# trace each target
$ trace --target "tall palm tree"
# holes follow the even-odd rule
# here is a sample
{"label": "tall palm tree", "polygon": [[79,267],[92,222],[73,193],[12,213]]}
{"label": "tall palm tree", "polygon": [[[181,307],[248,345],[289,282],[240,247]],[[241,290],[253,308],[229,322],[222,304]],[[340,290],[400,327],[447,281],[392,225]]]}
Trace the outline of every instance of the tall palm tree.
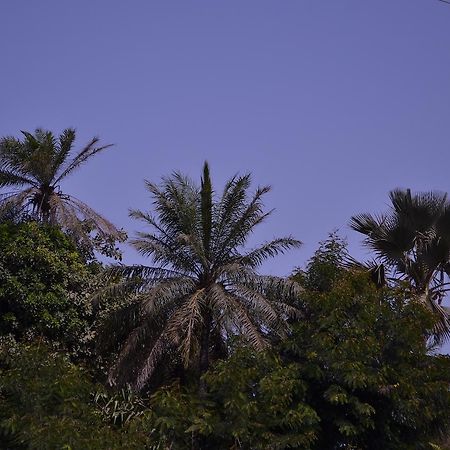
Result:
{"label": "tall palm tree", "polygon": [[391,210],[388,214],[373,216],[369,214],[362,214],[352,217],[350,225],[353,229],[365,235],[364,245],[375,251],[379,270],[378,273],[383,275],[385,271],[390,281],[396,282],[406,280],[409,284],[413,293],[434,312],[438,314],[440,319],[435,330],[438,338],[450,337],[450,322],[447,310],[440,305],[450,285],[447,281],[450,274],[450,204],[445,194],[435,192],[411,194],[410,190],[402,190],[398,189],[390,192]]}
{"label": "tall palm tree", "polygon": [[153,258],[154,267],[140,266],[122,267],[115,270],[136,284],[136,301],[117,314],[106,338],[110,340],[116,335],[127,335],[116,363],[110,373],[110,383],[115,384],[132,383],[136,389],[142,389],[153,375],[161,360],[168,355],[177,355],[178,360],[198,376],[208,369],[210,359],[220,354],[226,356],[228,339],[237,335],[244,336],[253,347],[261,349],[268,345],[269,337],[284,336],[288,329],[287,318],[300,315],[296,305],[299,291],[296,283],[276,277],[265,277],[258,275],[257,270],[265,260],[302,243],[290,237],[275,239],[249,251],[243,249],[254,228],[272,213],[263,211],[262,197],[269,191],[269,187],[258,188],[253,196],[249,198],[250,175],[237,176],[228,181],[220,199],[214,195],[207,162],[205,163],[200,188],[191,180],[177,173],[163,180],[161,187],[146,181],[147,188],[153,196],[155,215],[133,209],[129,215],[144,222],[152,230],[139,233],[133,244],[142,255]]}
{"label": "tall palm tree", "polygon": [[61,191],[60,186],[61,181],[78,168],[92,156],[112,146],[111,145],[97,146],[99,139],[95,137],[73,157],[71,157],[72,149],[75,139],[75,130],[70,128],[63,131],[59,137],[55,137],[52,132],[41,129],[36,129],[34,134],[22,131],[23,136],[22,140],[10,136],[0,139],[0,188],[13,188],[0,195],[0,212],[12,211],[25,211],[35,219],[49,224],[58,225],[84,244],[90,244],[90,230],[96,231],[102,240],[118,240],[122,239],[122,233],[111,223],[83,202]]}

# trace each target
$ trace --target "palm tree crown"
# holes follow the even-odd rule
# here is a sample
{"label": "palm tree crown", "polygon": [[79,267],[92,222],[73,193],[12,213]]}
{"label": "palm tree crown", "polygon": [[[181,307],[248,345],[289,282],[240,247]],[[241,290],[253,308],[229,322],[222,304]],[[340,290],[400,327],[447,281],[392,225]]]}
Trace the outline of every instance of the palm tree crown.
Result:
{"label": "palm tree crown", "polygon": [[23,140],[12,137],[5,137],[0,140],[0,188],[13,188],[14,190],[4,193],[0,197],[0,210],[5,211],[12,209],[26,211],[34,218],[45,223],[57,225],[85,244],[89,241],[89,231],[93,229],[104,239],[121,239],[121,234],[117,228],[83,202],[60,191],[59,184],[63,179],[81,166],[84,162],[97,153],[110,147],[112,145],[97,146],[99,139],[94,138],[72,158],[71,153],[75,138],[75,130],[70,128],[63,131],[57,139],[52,132],[41,129],[37,129],[34,134],[23,131]]}
{"label": "palm tree crown", "polygon": [[446,277],[450,276],[450,204],[447,199],[447,195],[435,192],[412,194],[410,190],[402,190],[398,189],[390,192],[391,210],[387,215],[373,216],[369,214],[361,214],[353,217],[350,224],[353,229],[365,235],[365,245],[375,251],[378,259],[390,274],[392,281],[406,280],[415,294],[427,304],[431,309],[439,314],[441,319],[436,331],[443,336],[450,332],[450,322],[445,309],[441,307],[441,303],[447,289]]}
{"label": "palm tree crown", "polygon": [[283,335],[288,329],[287,318],[298,315],[300,311],[293,305],[298,298],[298,286],[293,282],[275,277],[262,277],[256,271],[263,261],[293,247],[298,247],[300,242],[290,237],[276,239],[250,251],[244,251],[244,246],[253,229],[268,217],[271,212],[264,212],[261,199],[270,187],[258,188],[252,197],[248,196],[251,175],[235,177],[228,181],[222,195],[218,200],[214,194],[207,163],[205,163],[200,188],[189,179],[177,173],[163,180],[161,187],[147,181],[147,187],[154,199],[155,216],[136,210],[131,211],[131,216],[142,221],[152,229],[149,233],[139,233],[133,244],[142,255],[152,256],[155,267],[140,266],[124,267],[115,270],[137,283],[135,303],[117,316],[112,330],[119,334],[129,331],[116,364],[110,372],[111,383],[131,382],[140,390],[150,378],[163,357],[176,354],[185,367],[194,367],[199,375],[207,369],[211,357],[227,354],[227,339],[236,335],[244,336],[253,347],[262,348],[267,345],[269,336]]}

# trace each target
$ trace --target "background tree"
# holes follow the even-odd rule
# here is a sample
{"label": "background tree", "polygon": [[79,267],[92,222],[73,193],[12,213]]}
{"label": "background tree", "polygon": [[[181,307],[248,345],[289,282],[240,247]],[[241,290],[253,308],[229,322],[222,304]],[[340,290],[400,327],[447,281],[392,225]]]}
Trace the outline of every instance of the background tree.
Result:
{"label": "background tree", "polygon": [[449,336],[450,328],[450,322],[447,311],[440,305],[448,289],[448,277],[450,273],[450,204],[447,199],[447,195],[435,192],[413,194],[409,190],[395,190],[390,192],[391,209],[388,214],[373,216],[369,214],[361,214],[353,217],[350,224],[353,229],[365,235],[364,244],[376,253],[377,263],[381,263],[380,268],[388,273],[387,281],[396,282],[407,281],[413,294],[437,314],[440,320],[435,329],[438,338],[442,339]]}
{"label": "background tree", "polygon": [[150,428],[143,415],[120,426],[116,426],[106,419],[95,403],[92,393],[99,390],[103,391],[102,387],[94,383],[86,371],[70,362],[64,355],[52,352],[42,345],[19,345],[0,339],[0,447],[10,450],[86,449],[95,450],[117,450],[121,449],[140,450],[147,448],[148,438]]}
{"label": "background tree", "polygon": [[436,441],[446,431],[450,410],[449,379],[450,358],[442,356],[430,356],[422,335],[435,323],[432,314],[422,303],[409,299],[402,290],[378,289],[364,273],[347,273],[342,276],[329,291],[321,293],[313,290],[302,294],[309,314],[295,325],[293,334],[280,347],[286,362],[299,364],[299,376],[309,385],[308,402],[320,418],[320,430],[317,443],[317,449],[351,448],[404,450],[415,448],[426,448],[429,442]]}
{"label": "background tree", "polygon": [[5,223],[0,224],[0,335],[12,334],[16,339],[46,338],[64,347],[75,350],[81,345],[92,320],[92,308],[88,300],[88,291],[98,267],[94,264],[87,265],[77,250],[73,242],[57,228],[34,222],[27,222],[19,224]]}
{"label": "background tree", "polygon": [[311,291],[324,292],[329,291],[337,280],[343,275],[347,261],[349,257],[347,250],[347,241],[338,235],[337,231],[333,231],[329,235],[327,239],[319,243],[319,247],[314,254],[308,263],[305,269],[298,268],[293,272],[292,279],[298,282],[304,288]]}
{"label": "background tree", "polygon": [[58,225],[85,247],[90,248],[94,245],[90,236],[92,230],[97,233],[97,244],[107,250],[111,251],[111,241],[123,239],[123,234],[111,223],[80,200],[61,191],[59,183],[94,155],[112,146],[111,145],[97,146],[99,139],[94,138],[72,158],[72,149],[75,139],[75,129],[68,128],[57,138],[49,131],[37,128],[34,134],[23,131],[23,140],[11,136],[2,138],[0,142],[0,188],[14,188],[0,196],[0,216],[6,210],[24,210],[35,219],[47,224]]}
{"label": "background tree", "polygon": [[288,328],[286,317],[300,314],[298,310],[288,303],[299,293],[296,284],[279,278],[259,276],[257,270],[262,262],[290,248],[299,246],[300,242],[290,237],[276,239],[250,251],[244,251],[244,245],[255,227],[271,214],[263,211],[262,196],[269,191],[268,187],[258,188],[253,196],[249,198],[250,175],[235,177],[228,181],[220,199],[214,196],[208,166],[205,162],[200,188],[191,180],[179,174],[164,179],[161,188],[147,181],[147,188],[153,196],[156,215],[133,210],[130,215],[151,227],[151,232],[139,234],[132,243],[142,255],[152,257],[156,267],[135,266],[117,269],[116,272],[131,278],[137,293],[136,302],[117,314],[106,336],[111,340],[111,332],[118,336],[128,335],[116,364],[112,369],[110,379],[112,383],[133,382],[135,387],[142,388],[153,374],[158,363],[164,355],[178,355],[183,364],[198,376],[209,367],[210,358],[227,355],[227,341],[231,336],[244,335],[255,349],[266,348],[270,336],[284,336]]}
{"label": "background tree", "polygon": [[299,372],[297,366],[283,364],[279,356],[271,352],[256,352],[249,348],[239,346],[230,358],[216,363],[204,376],[206,387],[206,398],[199,397],[197,393],[183,388],[177,383],[159,390],[151,398],[152,419],[155,429],[155,443],[161,442],[168,448],[192,449],[192,441],[200,444],[198,448],[231,449],[235,448],[256,449],[274,449],[297,448],[307,450],[313,448],[320,428],[319,424],[320,418],[314,410],[307,402],[308,385],[298,376]]}

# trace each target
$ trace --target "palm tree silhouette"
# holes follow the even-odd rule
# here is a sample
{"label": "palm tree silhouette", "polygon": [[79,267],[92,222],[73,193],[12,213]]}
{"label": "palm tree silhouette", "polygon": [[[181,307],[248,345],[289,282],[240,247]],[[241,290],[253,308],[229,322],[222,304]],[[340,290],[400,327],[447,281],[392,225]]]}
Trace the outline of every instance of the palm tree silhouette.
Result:
{"label": "palm tree silhouette", "polygon": [[115,271],[133,282],[137,294],[135,303],[118,313],[109,329],[108,340],[115,334],[128,336],[121,348],[118,360],[110,372],[110,382],[114,384],[132,383],[136,389],[142,389],[154,373],[162,359],[171,354],[199,376],[208,368],[211,358],[218,354],[226,355],[228,339],[237,335],[244,336],[255,349],[267,347],[270,336],[284,336],[289,328],[287,318],[299,315],[298,302],[299,288],[295,282],[275,277],[265,277],[258,274],[257,269],[265,260],[291,248],[300,246],[300,242],[290,237],[276,239],[250,251],[245,251],[244,246],[253,230],[272,213],[264,212],[261,198],[269,191],[269,187],[258,188],[253,196],[249,198],[250,175],[235,177],[228,181],[220,199],[214,195],[207,162],[205,163],[200,188],[191,180],[177,173],[163,180],[161,187],[147,181],[147,188],[152,195],[156,215],[136,210],[131,211],[131,216],[142,221],[151,228],[150,232],[141,232],[132,243],[141,254],[153,258],[154,267],[141,266],[119,267]]}
{"label": "palm tree silhouette", "polygon": [[350,225],[354,230],[365,235],[364,244],[376,253],[378,268],[377,272],[383,279],[385,270],[391,282],[406,280],[409,284],[413,293],[433,311],[437,314],[440,319],[435,329],[436,337],[440,340],[450,336],[450,322],[447,310],[440,305],[450,284],[446,281],[450,275],[450,205],[446,194],[436,192],[420,193],[412,195],[410,189],[404,190],[398,189],[390,192],[391,210],[388,214],[374,216],[369,214],[362,214],[352,217]]}
{"label": "palm tree silhouette", "polygon": [[105,240],[122,240],[123,234],[114,225],[80,200],[61,191],[60,184],[66,177],[76,170],[92,156],[112,146],[111,145],[97,146],[99,139],[95,137],[73,157],[71,157],[72,149],[75,139],[75,129],[68,128],[62,132],[58,138],[54,136],[52,132],[41,129],[36,129],[34,134],[22,131],[24,138],[21,140],[10,136],[0,139],[0,188],[14,188],[0,195],[0,213],[5,214],[9,211],[25,211],[33,218],[46,224],[57,225],[70,234],[78,241],[91,247],[90,231],[95,231],[99,237]]}

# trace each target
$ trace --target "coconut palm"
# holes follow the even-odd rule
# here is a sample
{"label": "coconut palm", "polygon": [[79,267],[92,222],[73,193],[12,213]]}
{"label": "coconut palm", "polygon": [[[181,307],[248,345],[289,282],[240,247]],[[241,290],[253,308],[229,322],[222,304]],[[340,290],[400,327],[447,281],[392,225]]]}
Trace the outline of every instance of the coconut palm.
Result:
{"label": "coconut palm", "polygon": [[212,188],[208,166],[205,162],[200,188],[189,179],[177,173],[163,180],[161,187],[147,181],[147,188],[153,196],[155,215],[133,209],[130,214],[150,227],[150,232],[142,232],[131,242],[142,255],[152,257],[154,266],[119,267],[115,271],[133,282],[136,292],[135,301],[116,314],[106,338],[110,341],[115,336],[126,336],[117,361],[110,373],[110,382],[114,384],[132,383],[136,389],[142,389],[151,378],[163,358],[176,359],[198,377],[208,368],[211,358],[227,355],[227,339],[237,335],[244,337],[253,348],[260,349],[267,347],[270,338],[285,335],[289,327],[286,319],[301,314],[294,304],[298,299],[298,288],[296,283],[275,277],[258,276],[257,270],[265,260],[302,243],[290,237],[275,239],[249,251],[243,249],[254,228],[272,213],[263,211],[262,198],[269,190],[269,186],[258,188],[253,196],[249,197],[250,175],[237,176],[228,181],[221,197],[217,198]]}
{"label": "coconut palm", "polygon": [[365,235],[364,244],[376,253],[376,264],[372,264],[373,272],[383,276],[386,270],[386,281],[396,282],[407,281],[413,293],[433,311],[438,314],[440,319],[435,331],[439,339],[450,336],[450,322],[447,310],[440,305],[449,287],[447,280],[450,273],[450,205],[446,194],[435,192],[411,194],[410,190],[398,190],[390,191],[391,210],[388,214],[375,216],[368,214],[362,214],[352,217],[350,225],[353,229]]}
{"label": "coconut palm", "polygon": [[0,139],[0,188],[10,188],[0,196],[0,214],[9,211],[18,211],[25,212],[35,219],[48,224],[57,225],[70,234],[78,241],[84,244],[91,244],[90,231],[96,231],[100,239],[104,241],[121,239],[122,235],[117,228],[83,202],[65,193],[60,190],[60,183],[68,176],[94,155],[112,146],[110,145],[98,146],[99,139],[95,137],[73,157],[71,156],[75,139],[75,130],[70,128],[63,131],[59,137],[55,137],[52,132],[37,128],[34,134],[22,130],[23,140],[11,136]]}

